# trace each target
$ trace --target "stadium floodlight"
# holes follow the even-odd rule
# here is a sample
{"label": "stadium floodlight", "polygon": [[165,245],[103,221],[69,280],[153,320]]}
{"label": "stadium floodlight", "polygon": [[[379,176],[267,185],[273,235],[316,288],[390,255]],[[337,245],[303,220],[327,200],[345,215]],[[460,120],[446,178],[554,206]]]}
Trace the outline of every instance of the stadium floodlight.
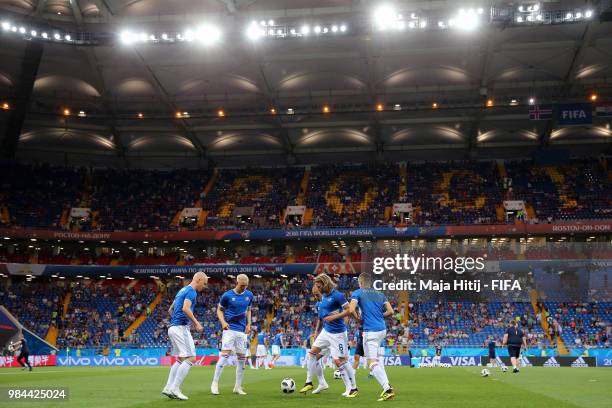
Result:
{"label": "stadium floodlight", "polygon": [[374,24],[379,30],[383,31],[387,29],[396,27],[397,22],[400,19],[396,10],[393,6],[386,4],[377,7],[374,11],[373,16],[373,20]]}
{"label": "stadium floodlight", "polygon": [[167,33],[162,33],[161,37],[163,39],[161,40],[167,41],[169,38]]}
{"label": "stadium floodlight", "polygon": [[521,16],[517,16],[516,21],[518,23],[522,23],[523,21],[523,17]]}
{"label": "stadium floodlight", "polygon": [[3,22],[2,23],[2,28],[5,32],[6,31],[10,30],[11,26],[9,22],[5,21]]}
{"label": "stadium floodlight", "polygon": [[566,17],[567,20],[571,20],[573,16],[571,12],[568,12],[565,17]]}
{"label": "stadium floodlight", "polygon": [[26,30],[25,27],[21,27],[20,26],[19,31],[21,34],[25,34]]}
{"label": "stadium floodlight", "polygon": [[256,40],[265,35],[265,30],[261,29],[257,22],[253,21],[248,27],[246,31],[246,34],[248,38],[252,40]]}
{"label": "stadium floodlight", "polygon": [[587,18],[591,18],[593,15],[593,11],[591,10],[587,10],[585,13],[585,17]]}
{"label": "stadium floodlight", "polygon": [[156,41],[156,38],[154,34],[150,34],[152,35],[149,35],[149,40],[152,41]]}
{"label": "stadium floodlight", "polygon": [[338,32],[339,29],[337,25],[333,25],[331,29],[332,32],[334,33]]}
{"label": "stadium floodlight", "polygon": [[56,40],[60,40],[61,39],[61,35],[59,33],[55,33],[54,35],[54,39]]}
{"label": "stadium floodlight", "polygon": [[72,41],[72,39],[71,35],[67,34],[66,34],[64,38],[66,42],[67,40],[68,42]]}
{"label": "stadium floodlight", "polygon": [[530,97],[529,100],[529,105],[534,105],[536,101],[537,100],[533,97]]}
{"label": "stadium floodlight", "polygon": [[220,40],[221,36],[221,31],[215,26],[208,24],[204,24],[199,26],[196,32],[196,37],[199,42],[204,45],[211,45],[216,43]]}
{"label": "stadium floodlight", "polygon": [[425,20],[421,20],[419,24],[419,26],[422,30],[423,29],[427,27],[427,21]]}
{"label": "stadium floodlight", "polygon": [[32,38],[33,37],[37,37],[38,34],[36,30],[31,30],[30,34]]}
{"label": "stadium floodlight", "polygon": [[340,31],[342,32],[346,32],[347,30],[347,26],[343,24],[343,25],[340,26]]}
{"label": "stadium floodlight", "polygon": [[123,30],[119,35],[119,39],[122,43],[127,45],[131,44],[136,41],[136,36],[132,32],[127,30]]}
{"label": "stadium floodlight", "polygon": [[273,26],[275,25],[274,22],[275,24],[274,20],[269,20],[268,23],[269,26]]}
{"label": "stadium floodlight", "polygon": [[314,32],[317,34],[320,34],[322,30],[323,29],[319,26],[315,26],[314,28]]}
{"label": "stadium floodlight", "polygon": [[[478,15],[474,9],[464,10],[465,9],[460,9],[458,14],[452,19],[454,23],[453,26],[461,30],[468,31],[473,30],[479,26],[480,22]],[[451,25],[449,20],[449,26]]]}
{"label": "stadium floodlight", "polygon": [[17,32],[17,27],[16,26],[12,26],[11,29],[12,32]]}
{"label": "stadium floodlight", "polygon": [[542,21],[543,19],[543,18],[542,14],[538,14],[536,17],[537,22],[538,21]]}
{"label": "stadium floodlight", "polygon": [[305,36],[309,35],[310,31],[310,27],[307,25],[305,25],[301,27],[301,34]]}
{"label": "stadium floodlight", "polygon": [[148,38],[148,34],[145,32],[141,32],[139,35],[139,40],[142,42],[146,42]]}
{"label": "stadium floodlight", "polygon": [[575,15],[576,19],[580,19],[582,18],[582,14],[581,12],[577,12]]}
{"label": "stadium floodlight", "polygon": [[185,31],[184,36],[185,40],[189,42],[192,42],[195,38],[194,32],[191,30],[189,29]]}
{"label": "stadium floodlight", "polygon": [[44,32],[41,34],[42,38],[46,39],[48,38],[48,34],[45,32]]}

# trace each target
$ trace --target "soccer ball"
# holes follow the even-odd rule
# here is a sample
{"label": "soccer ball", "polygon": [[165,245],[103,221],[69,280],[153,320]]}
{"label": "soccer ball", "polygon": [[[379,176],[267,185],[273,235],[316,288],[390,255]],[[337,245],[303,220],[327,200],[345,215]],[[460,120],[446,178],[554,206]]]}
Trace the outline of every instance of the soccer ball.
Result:
{"label": "soccer ball", "polygon": [[488,369],[484,368],[483,370],[482,368],[481,375],[483,377],[488,377],[490,375],[490,371]]}
{"label": "soccer ball", "polygon": [[333,375],[334,379],[338,380],[342,378],[341,372],[339,370],[335,370]]}
{"label": "soccer ball", "polygon": [[502,366],[501,369],[501,371],[505,373],[506,371],[507,373],[508,369],[506,366]]}
{"label": "soccer ball", "polygon": [[296,385],[295,381],[291,378],[286,378],[281,381],[281,389],[283,393],[292,393],[296,390]]}

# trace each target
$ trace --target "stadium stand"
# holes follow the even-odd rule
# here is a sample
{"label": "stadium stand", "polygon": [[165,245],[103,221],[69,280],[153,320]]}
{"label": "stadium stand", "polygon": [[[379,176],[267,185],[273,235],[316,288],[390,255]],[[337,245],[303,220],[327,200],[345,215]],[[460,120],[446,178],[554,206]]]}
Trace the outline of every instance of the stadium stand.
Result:
{"label": "stadium stand", "polygon": [[127,230],[131,231],[154,230],[164,230],[171,229],[171,223],[177,212],[185,208],[195,207],[206,184],[211,175],[207,172],[180,170],[165,171],[143,170],[94,170],[91,176],[91,210],[97,214],[97,228],[103,230]]}
{"label": "stadium stand", "polygon": [[[206,195],[204,189],[213,175],[209,172],[186,170],[161,171],[145,170],[78,169],[61,167],[26,165],[4,165],[1,183],[0,206],[7,209],[11,227],[25,227],[93,229],[103,231],[130,231],[186,229],[281,227],[284,208],[301,200],[312,212],[312,219],[303,226],[365,226],[386,225],[391,222],[389,207],[398,202],[411,202],[415,209],[413,222],[419,225],[451,225],[503,223],[496,211],[505,199],[524,200],[529,213],[533,210],[529,222],[544,222],[586,219],[603,219],[611,217],[612,183],[601,163],[596,160],[574,160],[563,166],[538,166],[529,161],[510,161],[505,164],[506,177],[501,177],[497,162],[444,162],[411,164],[402,169],[397,165],[330,165],[314,166],[309,172],[307,192],[299,191],[305,171],[302,167],[275,169],[221,169]],[[187,226],[178,225],[172,221],[182,209],[196,206],[206,212],[205,223]],[[91,208],[92,216],[90,222],[70,226],[65,219],[67,209],[73,206]]]}
{"label": "stadium stand", "polygon": [[[235,170],[229,169],[221,171],[212,191],[203,201],[204,209],[210,211],[208,226],[216,227],[252,228],[257,226],[276,228],[280,226],[282,213],[287,206],[293,204],[298,192],[296,188],[300,183],[304,170],[300,168],[284,168],[282,169],[245,169]],[[253,208],[248,213],[250,220],[242,222],[237,221],[234,209],[241,208]]]}
{"label": "stadium stand", "polygon": [[314,167],[310,175],[309,190],[306,195],[306,207],[314,209],[313,225],[324,226],[369,226],[385,224],[385,208],[390,206],[399,200],[399,171],[397,166],[387,165],[371,166],[362,165],[349,167],[341,166],[320,166]]}

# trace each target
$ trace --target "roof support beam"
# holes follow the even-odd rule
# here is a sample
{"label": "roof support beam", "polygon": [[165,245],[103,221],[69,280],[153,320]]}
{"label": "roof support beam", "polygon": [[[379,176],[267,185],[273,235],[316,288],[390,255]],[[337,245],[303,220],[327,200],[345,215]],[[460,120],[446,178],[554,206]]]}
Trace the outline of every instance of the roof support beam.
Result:
{"label": "roof support beam", "polygon": [[113,142],[120,157],[125,158],[125,149],[121,135],[115,126],[115,112],[114,108],[115,104],[112,103],[107,96],[106,87],[101,67],[97,60],[94,49],[88,48],[85,51],[90,70],[93,74],[96,87],[101,95],[102,104],[106,112],[112,119],[109,121],[108,128],[113,138]]}
{"label": "roof support beam", "polygon": [[[256,64],[256,82],[260,91],[262,92],[266,106],[265,107],[266,111],[272,108],[278,109],[279,107],[275,98],[274,93],[265,74],[264,67],[258,57],[256,46],[255,43],[251,48],[247,48],[248,52],[244,53],[252,60],[249,62]],[[278,130],[278,134],[288,155],[292,155],[295,146],[292,143],[287,130],[283,128],[283,121],[280,116],[271,114],[271,119],[265,121],[270,123]]]}
{"label": "roof support beam", "polygon": [[44,11],[47,0],[38,0],[38,2],[37,2],[34,14],[36,17],[40,17]]}
{"label": "roof support beam", "polygon": [[480,78],[480,87],[479,92],[483,103],[476,114],[470,130],[468,142],[470,151],[476,147],[482,119],[486,108],[485,106],[487,96],[491,90],[489,80],[489,76],[495,51],[496,43],[496,33],[495,29],[488,29],[486,33],[483,33],[487,39],[486,49],[483,54],[482,60],[482,66]]}
{"label": "roof support beam", "polygon": [[[369,98],[373,109],[378,102],[376,69],[379,56],[372,56],[371,45],[372,41],[363,41],[362,58],[365,60],[365,64],[367,76],[367,83]],[[370,125],[374,139],[373,141],[376,145],[377,157],[381,157],[384,152],[384,144],[382,128],[380,122],[383,113],[375,112],[369,116],[371,116]]]}
{"label": "roof support beam", "polygon": [[227,10],[230,13],[228,14],[232,14],[236,13],[237,9],[235,0],[218,0],[225,5]]}
{"label": "roof support beam", "polygon": [[[160,81],[151,68],[146,62],[141,53],[134,49],[134,52],[143,66],[145,74],[154,87],[160,101],[167,106],[167,107],[173,114],[179,111],[176,105],[171,100],[167,92]],[[184,119],[175,119],[174,122],[176,126],[187,139],[191,142],[198,152],[203,158],[206,156],[206,149],[202,144],[195,133],[190,128]]]}
{"label": "roof support beam", "polygon": [[70,0],[70,3],[73,14],[76,21],[78,25],[82,25],[83,23],[83,18],[79,2],[79,0]]}
{"label": "roof support beam", "polygon": [[0,157],[14,159],[19,144],[19,140],[24,127],[24,122],[30,110],[34,83],[39,69],[44,48],[44,44],[40,42],[32,41],[27,43],[21,60],[20,73],[13,91],[13,107],[10,112],[4,128],[0,128]]}

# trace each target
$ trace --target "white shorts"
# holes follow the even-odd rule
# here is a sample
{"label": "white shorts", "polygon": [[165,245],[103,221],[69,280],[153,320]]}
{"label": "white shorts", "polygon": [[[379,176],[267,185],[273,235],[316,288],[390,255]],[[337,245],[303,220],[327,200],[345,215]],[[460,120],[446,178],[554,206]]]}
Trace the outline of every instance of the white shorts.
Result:
{"label": "white shorts", "polygon": [[[363,342],[364,356],[368,359],[374,359],[379,356],[379,352],[381,341],[386,338],[386,329],[381,331],[371,332],[363,332]],[[382,348],[383,352],[384,355],[384,348]]]}
{"label": "white shorts", "polygon": [[260,344],[257,346],[256,355],[258,357],[264,357],[267,355],[267,351],[265,345]]}
{"label": "white shorts", "polygon": [[347,357],[349,353],[348,346],[348,336],[346,331],[341,333],[330,333],[323,329],[319,334],[313,344],[313,347],[316,347],[322,350],[328,349],[330,354],[334,359],[343,357]]}
{"label": "white shorts", "polygon": [[272,355],[281,355],[280,346],[276,345],[272,345],[271,351]]}
{"label": "white shorts", "polygon": [[246,351],[247,345],[247,337],[246,333],[236,331],[232,330],[224,330],[222,337],[222,345],[221,350],[223,351],[227,350],[232,351],[236,354],[244,355]]}
{"label": "white shorts", "polygon": [[180,326],[171,326],[168,330],[168,336],[172,346],[171,356],[179,357],[192,357],[196,356],[195,345],[190,331],[190,327],[186,325]]}

